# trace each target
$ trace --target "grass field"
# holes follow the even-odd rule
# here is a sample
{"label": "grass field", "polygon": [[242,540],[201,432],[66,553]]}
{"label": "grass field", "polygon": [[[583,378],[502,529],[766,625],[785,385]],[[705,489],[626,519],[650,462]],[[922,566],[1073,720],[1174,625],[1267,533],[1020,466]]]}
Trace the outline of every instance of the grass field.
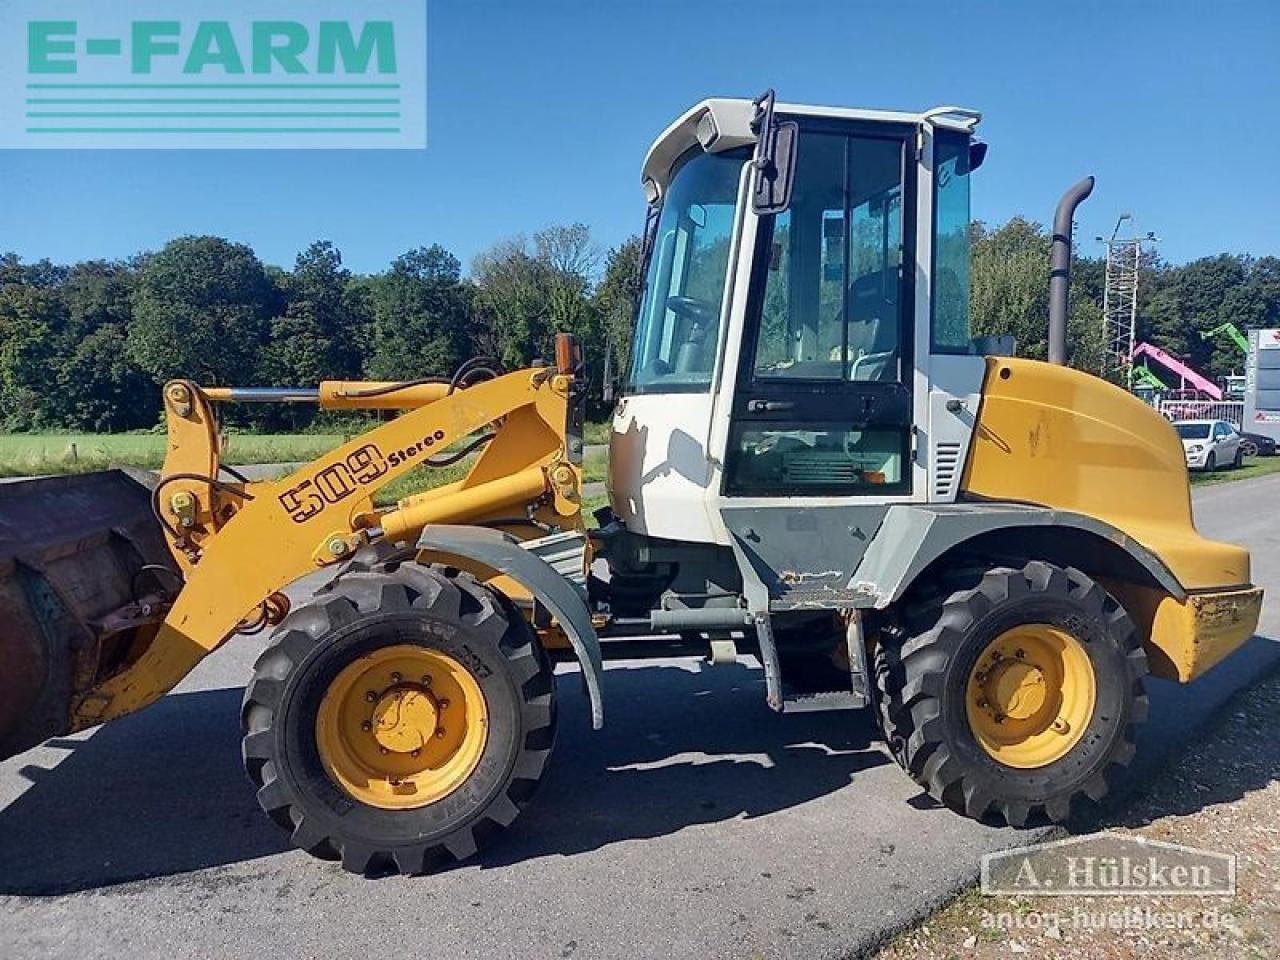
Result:
{"label": "grass field", "polygon": [[[0,434],[0,477],[11,477],[90,472],[121,465],[156,470],[163,464],[166,437],[162,434],[133,433],[124,434]],[[233,465],[306,462],[315,458],[344,442],[349,437],[337,434],[231,434],[227,439],[224,461]],[[588,445],[608,443],[608,425],[588,422],[584,431]]]}
{"label": "grass field", "polygon": [[1191,480],[1194,485],[1208,485],[1240,480],[1248,479],[1273,473],[1280,472],[1280,456],[1245,459],[1244,466],[1239,469],[1228,469],[1207,473],[1195,472],[1191,474]]}
{"label": "grass field", "polygon": [[[164,458],[165,440],[164,435],[144,434],[98,435],[40,435],[12,434],[0,436],[0,477],[11,477],[90,472],[117,466],[127,466],[158,470]],[[339,435],[236,435],[228,437],[226,461],[233,464],[290,463],[312,460],[348,439]],[[473,461],[469,460],[447,467],[417,469],[378,492],[376,499],[379,505],[389,505],[408,495],[463,479]],[[605,478],[607,458],[602,452],[592,452],[583,463],[584,483],[598,482]],[[592,500],[591,509],[601,504]]]}
{"label": "grass field", "polygon": [[[147,469],[158,469],[163,463],[166,437],[162,434],[68,435],[31,434],[0,434],[0,476],[6,477],[89,472],[116,466],[132,466]],[[250,464],[305,461],[313,459],[343,442],[345,438],[339,435],[262,435],[234,434],[228,437],[226,459],[231,464]]]}

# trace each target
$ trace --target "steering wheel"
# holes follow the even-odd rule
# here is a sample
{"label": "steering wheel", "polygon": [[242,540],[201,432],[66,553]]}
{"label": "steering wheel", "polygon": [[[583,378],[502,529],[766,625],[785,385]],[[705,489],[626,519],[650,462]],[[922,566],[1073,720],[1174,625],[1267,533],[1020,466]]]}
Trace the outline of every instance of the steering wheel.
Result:
{"label": "steering wheel", "polygon": [[711,306],[705,302],[692,297],[680,295],[672,295],[667,298],[666,306],[676,314],[691,319],[696,325],[700,326],[708,324],[714,320],[715,314]]}

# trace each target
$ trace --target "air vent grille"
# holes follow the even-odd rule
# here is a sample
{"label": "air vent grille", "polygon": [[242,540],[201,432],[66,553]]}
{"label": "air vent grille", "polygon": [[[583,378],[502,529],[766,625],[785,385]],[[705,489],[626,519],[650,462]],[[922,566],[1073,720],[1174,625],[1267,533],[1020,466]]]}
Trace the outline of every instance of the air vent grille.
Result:
{"label": "air vent grille", "polygon": [[959,470],[962,448],[961,443],[945,442],[935,444],[933,456],[933,489],[931,499],[937,501],[949,501],[955,498],[959,480]]}

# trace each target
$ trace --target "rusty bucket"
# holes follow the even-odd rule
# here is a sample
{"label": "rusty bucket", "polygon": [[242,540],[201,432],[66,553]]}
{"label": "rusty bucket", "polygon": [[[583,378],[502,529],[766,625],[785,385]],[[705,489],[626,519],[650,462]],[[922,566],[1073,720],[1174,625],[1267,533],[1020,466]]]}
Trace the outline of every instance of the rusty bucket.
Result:
{"label": "rusty bucket", "polygon": [[0,483],[0,760],[69,730],[71,706],[78,695],[94,687],[137,656],[152,636],[182,583],[151,511],[148,475],[114,471]]}

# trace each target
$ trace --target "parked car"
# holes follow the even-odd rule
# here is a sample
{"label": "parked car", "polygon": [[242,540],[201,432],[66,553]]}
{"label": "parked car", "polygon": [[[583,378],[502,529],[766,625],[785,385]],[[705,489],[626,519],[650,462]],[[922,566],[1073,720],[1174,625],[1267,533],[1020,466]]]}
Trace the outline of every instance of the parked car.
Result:
{"label": "parked car", "polygon": [[1259,456],[1275,456],[1277,452],[1277,445],[1275,439],[1261,434],[1246,432],[1241,432],[1242,446],[1244,455],[1248,457]]}
{"label": "parked car", "polygon": [[1230,422],[1218,420],[1184,420],[1173,424],[1181,438],[1188,468],[1211,472],[1223,466],[1238,467],[1242,465],[1244,453],[1241,435]]}

